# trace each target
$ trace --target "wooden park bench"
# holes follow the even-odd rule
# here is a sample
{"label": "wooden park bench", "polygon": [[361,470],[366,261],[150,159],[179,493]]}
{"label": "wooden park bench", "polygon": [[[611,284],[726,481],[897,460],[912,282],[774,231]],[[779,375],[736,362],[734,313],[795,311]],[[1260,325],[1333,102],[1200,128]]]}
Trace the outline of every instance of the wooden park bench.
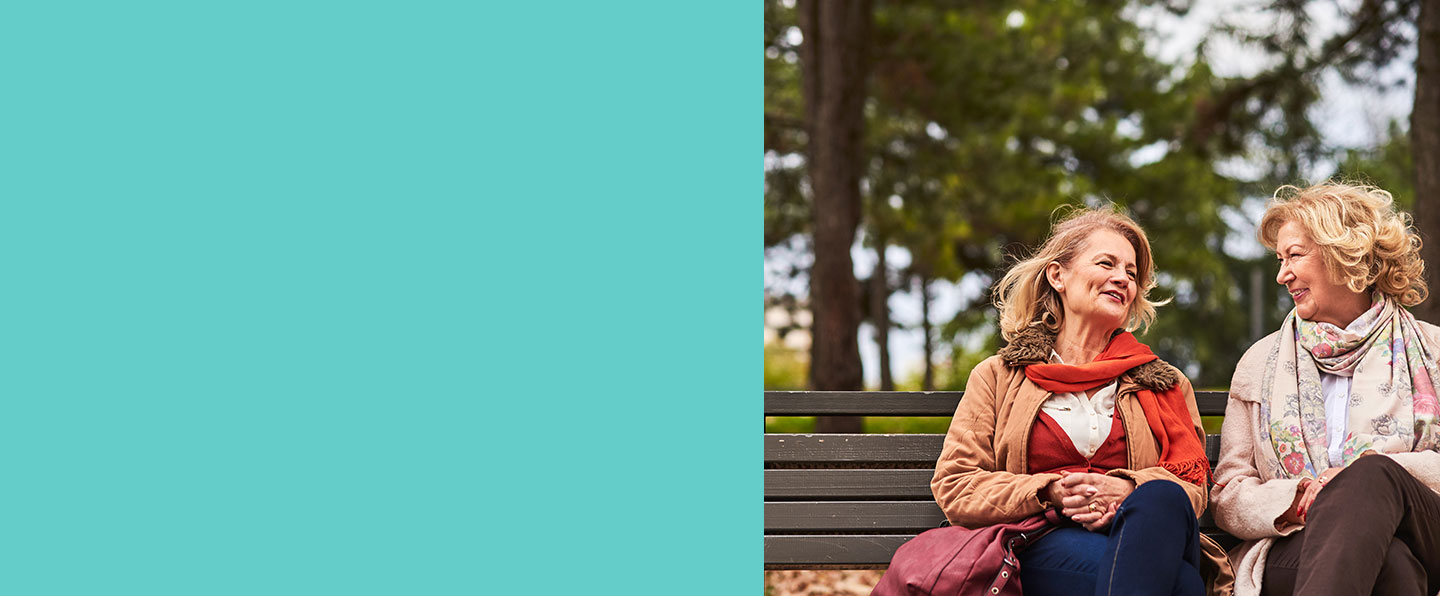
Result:
{"label": "wooden park bench", "polygon": [[[764,569],[884,569],[899,546],[922,531],[940,526],[946,520],[931,494],[930,480],[944,440],[944,434],[764,434]],[[765,416],[952,416],[963,392],[765,392]],[[1201,416],[1223,416],[1227,392],[1196,392],[1197,404]],[[1200,520],[1202,530],[1228,549],[1238,541],[1216,528],[1208,511]],[[1219,453],[1219,434],[1206,436],[1206,450],[1213,466]]]}

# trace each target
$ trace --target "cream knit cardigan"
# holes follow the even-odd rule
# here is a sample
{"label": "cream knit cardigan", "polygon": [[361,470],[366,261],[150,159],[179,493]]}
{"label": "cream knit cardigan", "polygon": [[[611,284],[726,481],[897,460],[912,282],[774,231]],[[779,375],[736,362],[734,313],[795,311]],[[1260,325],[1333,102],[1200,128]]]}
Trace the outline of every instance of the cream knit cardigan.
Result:
{"label": "cream knit cardigan", "polygon": [[[1257,342],[1244,354],[1234,373],[1223,425],[1219,462],[1215,471],[1216,484],[1210,495],[1211,509],[1218,527],[1245,541],[1231,551],[1230,556],[1236,577],[1235,596],[1258,596],[1261,592],[1262,580],[1267,554],[1275,538],[1292,534],[1304,526],[1289,524],[1277,529],[1275,521],[1293,502],[1300,479],[1273,478],[1257,469],[1255,462],[1256,449],[1270,447],[1262,444],[1258,429],[1260,384],[1264,381],[1265,363],[1279,338],[1278,331]],[[1440,452],[1386,454],[1434,491],[1440,492]],[[1440,328],[1418,320],[1431,349],[1440,349]]]}

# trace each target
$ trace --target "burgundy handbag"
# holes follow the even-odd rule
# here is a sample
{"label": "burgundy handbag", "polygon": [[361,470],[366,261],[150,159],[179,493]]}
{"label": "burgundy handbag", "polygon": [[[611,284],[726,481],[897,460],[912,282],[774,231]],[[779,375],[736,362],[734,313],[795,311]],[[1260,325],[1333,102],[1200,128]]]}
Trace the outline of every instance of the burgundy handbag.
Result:
{"label": "burgundy handbag", "polygon": [[1055,528],[1060,519],[1058,512],[1052,509],[1018,522],[999,524],[973,529],[955,526],[936,528],[924,532],[899,547],[870,596],[987,595],[1021,596],[1019,552]]}

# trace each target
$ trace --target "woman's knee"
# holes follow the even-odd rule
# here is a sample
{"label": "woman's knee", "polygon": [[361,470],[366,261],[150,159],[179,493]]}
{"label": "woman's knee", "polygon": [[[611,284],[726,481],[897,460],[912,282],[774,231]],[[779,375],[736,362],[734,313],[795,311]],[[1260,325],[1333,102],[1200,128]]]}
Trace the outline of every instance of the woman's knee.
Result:
{"label": "woman's knee", "polygon": [[1107,537],[1080,528],[1062,527],[1051,532],[1020,553],[1022,571],[1065,574],[1076,574],[1089,577],[1091,582],[1099,571],[1101,554],[1105,551]]}
{"label": "woman's knee", "polygon": [[1383,456],[1365,456],[1355,461],[1338,474],[1318,494],[1307,518],[1327,518],[1333,515],[1352,516],[1358,507],[1374,504],[1377,498],[1397,498],[1403,478],[1409,473],[1391,458]]}
{"label": "woman's knee", "polygon": [[1383,456],[1366,456],[1356,460],[1338,474],[1329,483],[1321,494],[1330,491],[1338,492],[1353,488],[1363,491],[1373,490],[1377,486],[1392,484],[1403,475],[1409,473],[1391,458]]}

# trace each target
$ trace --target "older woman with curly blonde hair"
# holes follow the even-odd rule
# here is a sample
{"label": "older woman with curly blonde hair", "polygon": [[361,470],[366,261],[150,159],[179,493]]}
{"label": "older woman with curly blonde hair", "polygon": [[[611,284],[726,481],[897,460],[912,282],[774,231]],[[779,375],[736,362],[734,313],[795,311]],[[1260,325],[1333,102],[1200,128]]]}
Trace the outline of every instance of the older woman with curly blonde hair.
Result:
{"label": "older woman with curly blonde hair", "polygon": [[1419,239],[1408,215],[1395,209],[1390,193],[1370,186],[1329,183],[1306,188],[1282,187],[1258,226],[1260,241],[1280,259],[1276,281],[1285,286],[1296,304],[1278,331],[1253,344],[1236,367],[1222,432],[1222,448],[1211,501],[1217,525],[1245,541],[1230,554],[1236,565],[1236,594],[1435,594],[1440,591],[1440,408],[1435,387],[1440,328],[1417,320],[1405,309],[1426,299]]}

